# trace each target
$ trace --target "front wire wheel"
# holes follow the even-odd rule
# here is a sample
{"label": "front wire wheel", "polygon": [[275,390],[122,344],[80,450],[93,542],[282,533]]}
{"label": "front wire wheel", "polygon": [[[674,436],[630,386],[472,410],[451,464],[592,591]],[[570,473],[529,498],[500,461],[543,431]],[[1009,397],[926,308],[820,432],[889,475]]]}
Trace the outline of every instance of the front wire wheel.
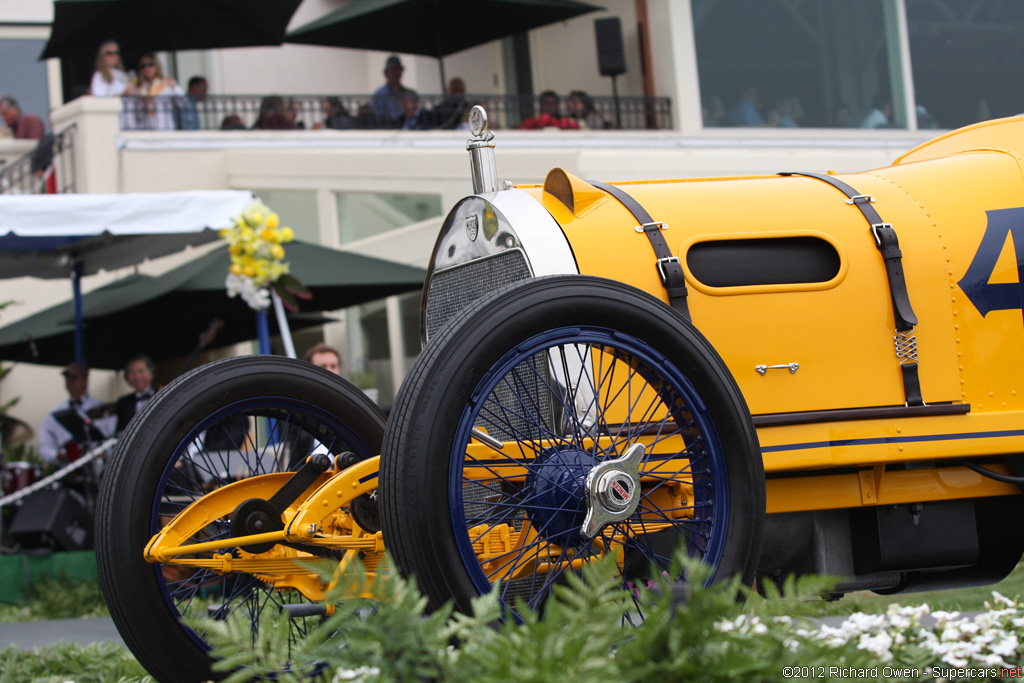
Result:
{"label": "front wire wheel", "polygon": [[[352,452],[359,461],[379,454],[385,421],[383,413],[357,387],[309,363],[280,357],[254,356],[217,361],[186,374],[159,391],[132,422],[120,440],[103,476],[97,507],[96,540],[100,584],[115,623],[130,650],[155,678],[166,683],[218,679],[228,674],[211,672],[207,630],[185,620],[224,619],[233,614],[243,613],[252,623],[253,643],[257,642],[261,618],[267,612],[290,612],[289,642],[301,640],[321,621],[313,609],[289,607],[311,603],[298,589],[273,585],[274,578],[240,571],[218,572],[208,568],[179,564],[147,564],[142,554],[150,538],[189,505],[228,484],[261,475],[294,470],[311,454]],[[235,547],[193,555],[198,560],[209,560],[216,551],[238,558],[296,556],[296,551],[278,544],[268,549]],[[231,536],[231,514],[226,514],[181,543],[188,544]]]}
{"label": "front wire wheel", "polygon": [[[711,581],[738,574],[749,585],[757,565],[765,510],[764,470],[751,418],[733,378],[708,342],[687,322],[662,303],[622,283],[579,276],[560,276],[527,281],[477,303],[424,351],[401,389],[384,441],[381,462],[382,517],[387,547],[405,574],[415,574],[433,609],[452,599],[459,610],[469,610],[471,599],[500,583],[501,599],[508,610],[538,610],[567,572],[580,573],[587,563],[607,554],[616,558],[624,588],[632,589],[669,570],[674,554],[682,549],[713,567]],[[643,606],[637,603],[626,618],[643,617]]]}

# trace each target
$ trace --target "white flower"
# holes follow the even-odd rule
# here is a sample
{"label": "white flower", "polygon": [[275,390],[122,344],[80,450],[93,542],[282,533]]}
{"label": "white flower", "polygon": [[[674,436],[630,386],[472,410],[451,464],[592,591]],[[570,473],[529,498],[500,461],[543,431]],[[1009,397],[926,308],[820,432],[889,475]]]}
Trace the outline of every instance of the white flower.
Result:
{"label": "white flower", "polygon": [[886,632],[882,632],[872,635],[862,634],[856,648],[870,652],[875,655],[883,662],[887,662],[892,661],[893,657],[891,650],[893,639]]}
{"label": "white flower", "polygon": [[369,667],[363,666],[356,669],[337,669],[332,683],[340,683],[344,681],[371,681],[377,679],[380,674],[380,670],[375,667]]}
{"label": "white flower", "polygon": [[999,641],[990,646],[990,650],[996,654],[1004,657],[1013,655],[1015,653],[1019,643],[1016,634],[1003,634],[1003,638]]}
{"label": "white flower", "polygon": [[240,295],[250,308],[257,311],[268,308],[271,302],[269,289],[265,287],[257,287],[252,279],[241,275],[229,274],[226,279],[225,284],[228,296],[232,298]]}
{"label": "white flower", "polygon": [[1015,600],[1007,598],[1001,594],[997,591],[992,591],[993,603],[1003,605],[1012,608],[1016,608],[1017,604]]}

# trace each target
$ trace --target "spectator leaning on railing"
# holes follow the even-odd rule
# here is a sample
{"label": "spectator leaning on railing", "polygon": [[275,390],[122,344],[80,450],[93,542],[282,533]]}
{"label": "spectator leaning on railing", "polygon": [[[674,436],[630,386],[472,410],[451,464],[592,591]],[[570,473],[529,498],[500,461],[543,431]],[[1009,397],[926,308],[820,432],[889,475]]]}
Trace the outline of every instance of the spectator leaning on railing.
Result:
{"label": "spectator leaning on railing", "polygon": [[40,117],[30,114],[23,114],[17,101],[8,94],[0,98],[0,117],[10,129],[15,139],[41,139],[46,133],[45,127]]}

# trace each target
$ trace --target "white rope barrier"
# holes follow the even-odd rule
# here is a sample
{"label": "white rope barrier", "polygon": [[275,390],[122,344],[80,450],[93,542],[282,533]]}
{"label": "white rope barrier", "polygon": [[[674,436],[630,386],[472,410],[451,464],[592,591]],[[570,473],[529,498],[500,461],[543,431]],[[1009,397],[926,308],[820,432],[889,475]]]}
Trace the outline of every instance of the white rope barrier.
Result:
{"label": "white rope barrier", "polygon": [[21,499],[53,484],[87,465],[110,449],[117,442],[117,438],[108,438],[88,451],[79,459],[37,482],[8,496],[0,497],[0,508],[8,504],[16,502]]}

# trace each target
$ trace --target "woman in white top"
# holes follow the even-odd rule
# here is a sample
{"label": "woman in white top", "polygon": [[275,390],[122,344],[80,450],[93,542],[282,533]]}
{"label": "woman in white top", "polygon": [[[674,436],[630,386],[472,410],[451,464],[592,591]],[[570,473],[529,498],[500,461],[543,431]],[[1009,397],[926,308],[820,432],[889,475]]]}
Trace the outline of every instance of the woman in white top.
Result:
{"label": "woman in white top", "polygon": [[174,79],[163,76],[161,66],[153,53],[147,53],[140,58],[138,76],[126,94],[141,96],[143,99],[136,103],[136,128],[148,130],[175,130],[174,107],[180,104],[177,100],[169,99],[169,96],[184,96],[184,92]]}
{"label": "woman in white top", "polygon": [[95,72],[91,80],[90,93],[94,96],[119,96],[124,94],[130,84],[130,79],[124,68],[120,55],[118,42],[109,39],[100,46],[96,59]]}

